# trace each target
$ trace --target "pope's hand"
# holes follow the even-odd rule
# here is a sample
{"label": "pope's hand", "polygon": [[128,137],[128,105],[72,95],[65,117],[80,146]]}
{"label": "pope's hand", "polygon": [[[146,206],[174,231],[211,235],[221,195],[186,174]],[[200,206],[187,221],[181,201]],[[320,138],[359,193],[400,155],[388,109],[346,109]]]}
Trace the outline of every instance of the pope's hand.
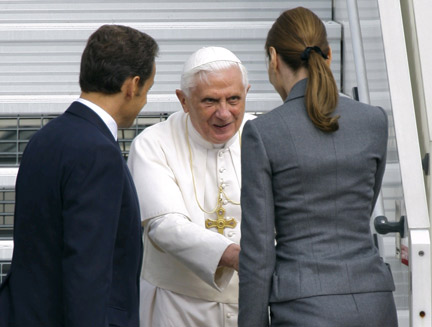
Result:
{"label": "pope's hand", "polygon": [[232,268],[238,271],[239,264],[239,260],[240,246],[237,244],[233,243],[228,246],[224,252],[221,258],[219,263],[219,267],[227,267]]}

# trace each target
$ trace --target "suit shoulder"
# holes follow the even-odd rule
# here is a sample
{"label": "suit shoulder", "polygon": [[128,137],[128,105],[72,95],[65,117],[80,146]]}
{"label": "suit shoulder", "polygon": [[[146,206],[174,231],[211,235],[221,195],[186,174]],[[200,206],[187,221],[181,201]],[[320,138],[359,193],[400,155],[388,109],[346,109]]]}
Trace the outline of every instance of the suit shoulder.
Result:
{"label": "suit shoulder", "polygon": [[288,104],[285,103],[267,112],[261,114],[257,116],[257,118],[253,120],[253,124],[259,129],[271,129],[276,127],[282,123],[282,116],[289,116],[293,114],[291,108],[288,108]]}
{"label": "suit shoulder", "polygon": [[364,122],[371,126],[383,126],[388,124],[388,117],[386,111],[382,107],[366,104],[352,99],[345,96],[340,96],[339,101],[338,107],[335,113],[341,115],[341,119],[344,115],[348,115],[354,118],[357,123]]}
{"label": "suit shoulder", "polygon": [[360,113],[365,113],[379,116],[386,117],[387,115],[385,111],[382,107],[371,105],[354,100],[346,96],[340,96],[339,99],[338,107],[340,107],[344,109],[345,110],[358,110],[362,112]]}
{"label": "suit shoulder", "polygon": [[120,152],[114,141],[98,129],[99,128],[86,120],[71,115],[63,114],[50,122],[36,133],[29,144],[34,147],[46,152],[50,152],[67,153],[68,156],[83,156],[87,158],[95,155],[100,151],[109,156],[115,152],[117,156]]}

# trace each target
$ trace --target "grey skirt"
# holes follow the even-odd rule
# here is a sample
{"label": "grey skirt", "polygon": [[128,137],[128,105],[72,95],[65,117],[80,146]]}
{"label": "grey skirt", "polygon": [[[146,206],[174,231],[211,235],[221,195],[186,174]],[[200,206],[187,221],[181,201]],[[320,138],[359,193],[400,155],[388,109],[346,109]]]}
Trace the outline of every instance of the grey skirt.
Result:
{"label": "grey skirt", "polygon": [[363,293],[343,295],[330,295],[305,298],[284,302],[270,303],[271,326],[274,327],[397,327],[398,325],[396,309],[392,292],[374,292],[372,293]]}

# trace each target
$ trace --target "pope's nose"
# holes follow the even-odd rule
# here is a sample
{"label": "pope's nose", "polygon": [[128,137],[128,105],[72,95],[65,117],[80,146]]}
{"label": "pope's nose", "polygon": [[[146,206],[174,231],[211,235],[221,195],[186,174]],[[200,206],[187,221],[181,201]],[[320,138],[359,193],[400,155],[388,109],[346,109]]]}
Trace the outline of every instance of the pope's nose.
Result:
{"label": "pope's nose", "polygon": [[222,120],[228,119],[231,115],[231,114],[228,107],[226,102],[225,101],[221,101],[218,106],[217,110],[215,114],[216,117]]}

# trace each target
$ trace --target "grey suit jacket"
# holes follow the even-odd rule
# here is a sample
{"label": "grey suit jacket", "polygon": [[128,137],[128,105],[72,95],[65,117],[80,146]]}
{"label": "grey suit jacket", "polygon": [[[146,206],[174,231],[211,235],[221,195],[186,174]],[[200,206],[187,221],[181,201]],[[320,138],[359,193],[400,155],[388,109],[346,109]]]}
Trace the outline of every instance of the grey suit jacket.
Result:
{"label": "grey suit jacket", "polygon": [[266,326],[268,322],[268,303],[321,295],[369,292],[395,290],[391,273],[380,257],[372,241],[370,230],[370,216],[380,189],[385,166],[387,139],[387,117],[382,109],[357,102],[341,96],[335,114],[340,115],[339,130],[333,133],[325,133],[316,128],[307,116],[304,100],[307,79],[296,84],[283,105],[247,123],[242,135],[242,212],[240,270],[239,326]]}

